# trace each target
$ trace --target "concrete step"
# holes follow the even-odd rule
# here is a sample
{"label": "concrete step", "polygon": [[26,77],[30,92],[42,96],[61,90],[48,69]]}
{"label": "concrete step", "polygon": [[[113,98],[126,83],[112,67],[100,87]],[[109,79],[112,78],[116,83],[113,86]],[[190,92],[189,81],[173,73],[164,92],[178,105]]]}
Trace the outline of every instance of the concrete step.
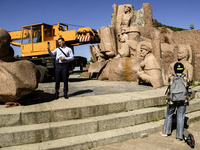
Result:
{"label": "concrete step", "polygon": [[133,111],[107,115],[103,116],[87,118],[87,119],[70,120],[66,121],[45,123],[40,124],[28,125],[9,127],[4,127],[0,128],[0,135],[1,147],[2,147],[25,144],[31,143],[35,143],[39,140],[42,141],[46,141],[75,136],[110,130],[115,129],[131,126],[152,121],[153,120],[159,120],[165,117],[165,108],[147,108]]}
{"label": "concrete step", "polygon": [[[76,150],[91,149],[91,148],[109,144],[120,142],[140,137],[144,137],[150,135],[150,134],[158,132],[162,130],[164,122],[164,119],[163,119],[159,121],[146,123],[129,127],[116,129],[112,130],[95,133],[65,138],[54,140],[43,142],[38,141],[38,143],[23,145],[8,147],[3,148],[0,150],[51,150],[55,149],[64,150],[64,149],[71,150]],[[193,112],[186,115],[186,117],[190,118],[192,120],[200,116],[200,111],[196,111],[198,112]]]}
{"label": "concrete step", "polygon": [[154,106],[165,105],[165,96],[164,94],[166,89],[159,89],[145,91],[135,92],[131,92],[115,94],[99,95],[83,97],[73,97],[67,100],[60,98],[59,100],[55,100],[50,102],[27,106],[21,106],[10,108],[6,108],[2,105],[0,105],[0,118],[1,122],[0,123],[0,127],[11,126],[27,125],[32,124],[38,124],[52,122],[56,122],[84,118],[96,116],[100,116],[115,113],[123,112],[127,111],[140,109]]}
{"label": "concrete step", "polygon": [[[153,108],[148,108],[131,111],[124,112],[102,116],[95,117],[91,117],[86,119],[81,119],[64,121],[60,122],[54,122],[38,124],[28,125],[9,127],[4,127],[0,128],[0,140],[2,144],[0,144],[1,147],[11,146],[18,145],[33,143],[40,141],[47,141],[64,138],[83,135],[88,134],[101,132],[115,129],[124,128],[137,125],[148,122],[160,120],[164,118],[166,111],[166,107],[151,107]],[[195,99],[190,102],[190,106],[187,107],[187,113],[196,111],[200,109],[200,99]]]}

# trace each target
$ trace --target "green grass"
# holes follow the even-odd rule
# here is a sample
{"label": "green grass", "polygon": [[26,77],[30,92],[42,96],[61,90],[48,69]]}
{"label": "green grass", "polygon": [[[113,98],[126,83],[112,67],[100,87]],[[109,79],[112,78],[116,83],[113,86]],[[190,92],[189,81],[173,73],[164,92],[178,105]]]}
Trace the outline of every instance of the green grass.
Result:
{"label": "green grass", "polygon": [[152,122],[156,122],[160,120],[156,118],[157,119],[152,119],[151,123]]}
{"label": "green grass", "polygon": [[200,119],[195,119],[197,120],[194,120],[190,122],[187,123],[187,125],[189,125],[193,123],[198,122],[200,121]]}
{"label": "green grass", "polygon": [[189,86],[197,86],[199,85],[193,82],[189,84],[191,85]]}
{"label": "green grass", "polygon": [[39,138],[38,143],[41,143],[43,141],[40,139]]}
{"label": "green grass", "polygon": [[89,146],[88,145],[88,149],[91,149],[93,147]]}

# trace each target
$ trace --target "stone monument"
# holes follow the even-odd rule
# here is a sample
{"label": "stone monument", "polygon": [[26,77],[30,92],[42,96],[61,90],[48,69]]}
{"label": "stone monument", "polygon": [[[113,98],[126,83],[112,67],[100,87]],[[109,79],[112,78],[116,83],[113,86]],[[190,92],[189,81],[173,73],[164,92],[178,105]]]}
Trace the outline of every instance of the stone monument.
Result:
{"label": "stone monument", "polygon": [[13,59],[14,53],[13,49],[10,46],[10,37],[9,33],[5,30],[1,28],[0,29],[0,84],[1,82],[0,91],[0,102],[14,102],[19,99],[35,90],[37,88],[39,80],[39,72],[37,68],[34,64],[29,61],[25,60],[17,61],[15,61],[14,57]]}
{"label": "stone monument", "polygon": [[[200,30],[194,30],[172,31],[172,29],[161,27],[155,27],[154,24],[152,14],[152,6],[145,2],[140,10],[134,10],[134,7],[130,4],[119,5],[115,4],[113,6],[113,12],[111,16],[111,25],[105,27],[101,27],[98,31],[101,39],[100,43],[96,46],[94,45],[90,46],[91,56],[94,61],[94,63],[89,66],[89,74],[91,74],[95,71],[99,80],[130,81],[138,81],[138,83],[148,83],[155,87],[159,87],[167,83],[169,73],[173,73],[173,66],[175,62],[179,61],[183,63],[185,67],[184,73],[188,76],[191,82],[199,80],[200,70],[199,64],[200,52]],[[143,56],[143,48],[148,48],[148,53]],[[140,44],[144,44],[142,49]]]}

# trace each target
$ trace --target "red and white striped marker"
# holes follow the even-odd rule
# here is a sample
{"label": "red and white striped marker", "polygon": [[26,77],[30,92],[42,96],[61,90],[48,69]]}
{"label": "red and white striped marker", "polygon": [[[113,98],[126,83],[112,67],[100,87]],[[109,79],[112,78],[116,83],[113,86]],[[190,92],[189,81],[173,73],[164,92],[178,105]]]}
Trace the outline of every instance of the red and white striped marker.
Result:
{"label": "red and white striped marker", "polygon": [[76,38],[80,41],[78,42],[87,42],[91,41],[91,36],[82,36],[84,37],[80,37]]}

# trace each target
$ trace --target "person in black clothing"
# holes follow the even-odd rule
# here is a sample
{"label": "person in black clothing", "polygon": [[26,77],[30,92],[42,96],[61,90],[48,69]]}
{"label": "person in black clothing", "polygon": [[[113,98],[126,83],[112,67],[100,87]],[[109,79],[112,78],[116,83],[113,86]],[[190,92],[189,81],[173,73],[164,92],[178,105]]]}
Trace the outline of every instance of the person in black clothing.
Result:
{"label": "person in black clothing", "polygon": [[68,86],[69,68],[69,62],[74,60],[74,57],[72,49],[66,46],[65,41],[63,38],[59,38],[58,41],[58,43],[60,47],[55,49],[52,53],[49,48],[50,48],[49,45],[47,46],[49,54],[52,55],[56,55],[56,61],[55,78],[55,99],[58,99],[59,97],[59,91],[61,79],[63,79],[64,84],[64,88],[63,90],[65,99],[68,99],[68,94],[67,96],[68,90]]}

